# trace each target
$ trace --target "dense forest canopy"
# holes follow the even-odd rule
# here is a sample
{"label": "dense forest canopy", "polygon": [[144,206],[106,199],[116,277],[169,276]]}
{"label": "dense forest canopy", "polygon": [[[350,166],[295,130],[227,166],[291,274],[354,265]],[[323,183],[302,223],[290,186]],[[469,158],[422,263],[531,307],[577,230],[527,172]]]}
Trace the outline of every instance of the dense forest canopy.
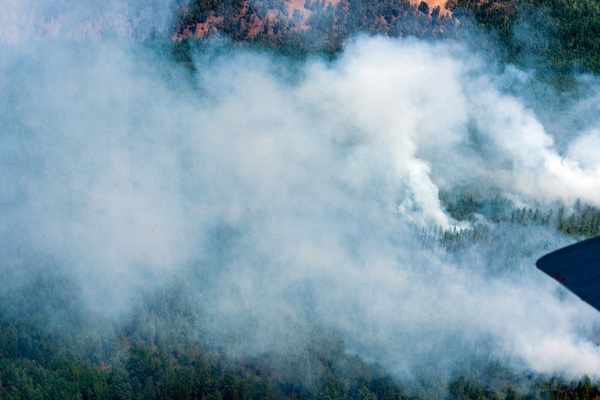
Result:
{"label": "dense forest canopy", "polygon": [[594,0],[450,0],[447,5],[403,0],[226,0],[87,2],[0,1],[0,175],[4,183],[0,195],[0,399],[600,399],[599,314],[533,268],[536,258],[565,244],[600,235],[599,155],[600,74],[600,6]]}
{"label": "dense forest canopy", "polygon": [[[469,19],[474,19],[502,44],[508,60],[548,73],[589,72],[600,73],[600,43],[598,39],[600,28],[600,5],[592,0],[537,1],[521,0],[450,0],[444,7],[430,6],[425,2],[415,3],[408,0],[354,0],[330,1],[236,0],[232,1],[194,0],[188,7],[180,11],[181,19],[176,25],[176,38],[185,39],[201,38],[217,34],[226,35],[235,41],[260,43],[285,49],[293,53],[317,51],[333,54],[340,51],[344,41],[356,33],[380,34],[396,37],[420,37],[437,39],[464,36],[472,27]],[[478,45],[485,45],[482,37]]]}

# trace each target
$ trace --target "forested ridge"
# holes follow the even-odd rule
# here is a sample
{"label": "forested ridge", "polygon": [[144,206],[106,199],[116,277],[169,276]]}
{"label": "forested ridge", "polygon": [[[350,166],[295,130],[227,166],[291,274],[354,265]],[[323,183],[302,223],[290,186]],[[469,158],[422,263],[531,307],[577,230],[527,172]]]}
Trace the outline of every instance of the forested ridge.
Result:
{"label": "forested ridge", "polygon": [[600,6],[597,1],[579,0],[543,0],[539,1],[523,0],[490,0],[486,1],[460,0],[450,0],[449,8],[460,11],[465,10],[471,12],[481,24],[492,31],[497,33],[506,47],[511,60],[536,68],[564,71],[592,72],[596,73],[600,72],[600,42],[598,33],[600,32]]}
{"label": "forested ridge", "polygon": [[294,2],[276,0],[262,1],[234,0],[217,1],[205,0],[194,0],[187,9],[181,11],[181,18],[176,28],[175,37],[181,40],[201,39],[219,34],[231,38],[234,42],[257,44],[276,48],[293,55],[299,55],[315,52],[333,55],[340,51],[345,40],[357,33],[379,34],[395,37],[407,37],[411,36],[437,38],[448,37],[452,35],[457,21],[447,16],[439,6],[430,8],[424,1],[418,7],[406,0],[386,0],[376,1],[356,0],[328,1],[322,0]]}
{"label": "forested ridge", "polygon": [[[231,38],[235,42],[260,44],[281,49],[292,54],[304,54],[317,51],[333,55],[340,51],[344,40],[358,33],[385,35],[392,37],[419,37],[432,39],[466,37],[473,29],[472,20],[498,40],[508,61],[534,68],[541,73],[564,74],[575,72],[600,72],[600,5],[595,0],[449,0],[445,8],[429,6],[424,0],[418,3],[407,0],[352,0],[330,1],[322,0],[293,2],[284,0],[222,0],[194,0],[187,8],[180,10],[180,18],[175,28],[175,37],[179,40],[190,40],[208,37],[218,34]],[[484,36],[479,36],[473,46],[489,47]]]}
{"label": "forested ridge", "polygon": [[[581,240],[600,236],[600,209],[576,200],[574,207],[568,209],[563,206],[547,210],[531,207],[523,207],[515,209],[507,213],[497,212],[489,216],[497,223],[508,223],[527,227],[532,226],[541,226],[549,228]],[[438,243],[445,247],[450,248],[475,241],[488,239],[490,230],[488,226],[479,224],[472,218],[473,214],[481,211],[490,205],[490,201],[484,202],[467,194],[466,196],[447,200],[447,207],[452,216],[460,220],[471,220],[473,227],[468,229],[456,229],[446,230],[436,227],[432,227],[423,230],[423,240],[425,244]],[[506,200],[498,198],[496,202],[492,202],[495,209],[504,210],[510,206]]]}

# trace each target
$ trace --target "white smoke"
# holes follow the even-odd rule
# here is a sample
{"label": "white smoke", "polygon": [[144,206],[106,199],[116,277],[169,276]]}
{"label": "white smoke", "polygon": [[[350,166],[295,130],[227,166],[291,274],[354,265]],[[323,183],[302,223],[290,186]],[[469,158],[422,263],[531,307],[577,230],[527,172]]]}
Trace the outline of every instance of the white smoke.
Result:
{"label": "white smoke", "polygon": [[97,312],[126,310],[142,291],[172,279],[186,281],[192,300],[206,317],[211,341],[226,343],[232,353],[250,354],[302,344],[308,326],[322,326],[339,331],[349,352],[380,364],[402,377],[416,376],[421,365],[434,361],[441,376],[472,355],[490,353],[526,370],[593,375],[600,366],[600,352],[587,339],[600,321],[595,312],[572,296],[558,296],[558,286],[533,268],[536,257],[566,242],[545,228],[519,228],[508,224],[492,226],[492,238],[454,253],[422,246],[419,235],[421,228],[459,226],[443,207],[439,193],[466,186],[487,195],[542,205],[578,199],[600,206],[597,130],[570,132],[564,156],[531,103],[502,89],[508,75],[490,73],[484,60],[459,43],[375,38],[354,39],[335,62],[308,60],[299,65],[259,53],[219,48],[197,54],[194,85],[174,66],[157,62],[153,51],[131,43],[103,41],[24,43],[8,47],[0,63],[0,162],[3,252],[14,259],[31,253],[46,257],[73,275]]}

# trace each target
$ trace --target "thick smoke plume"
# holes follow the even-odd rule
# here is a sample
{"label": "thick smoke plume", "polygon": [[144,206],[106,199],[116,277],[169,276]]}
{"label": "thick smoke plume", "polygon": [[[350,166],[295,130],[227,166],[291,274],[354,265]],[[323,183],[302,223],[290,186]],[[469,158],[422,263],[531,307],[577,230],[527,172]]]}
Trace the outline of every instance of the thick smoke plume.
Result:
{"label": "thick smoke plume", "polygon": [[[586,116],[575,123],[571,117],[550,115],[528,88],[536,85],[528,72],[493,64],[461,43],[358,38],[349,43],[336,61],[292,61],[213,42],[194,54],[197,71],[193,76],[161,59],[153,48],[121,40],[68,41],[60,35],[49,41],[5,44],[0,61],[0,192],[3,289],[20,284],[36,265],[60,269],[75,279],[86,309],[94,315],[122,315],[139,301],[144,291],[177,281],[205,318],[207,341],[225,346],[234,357],[303,347],[309,331],[316,328],[338,332],[348,352],[380,364],[397,376],[410,379],[431,368],[442,377],[467,360],[479,357],[496,358],[518,370],[593,375],[600,367],[600,353],[593,342],[599,321],[597,313],[533,268],[536,258],[570,241],[543,227],[521,227],[479,219],[491,229],[489,238],[454,251],[423,244],[423,230],[470,226],[452,218],[441,200],[441,194],[459,194],[466,189],[485,200],[501,198],[512,205],[552,206],[557,200],[571,204],[577,199],[600,206],[600,190],[598,83],[588,76],[588,92],[561,104],[565,115]],[[0,37],[7,43],[15,36],[5,30]],[[546,87],[546,102],[558,96]]]}

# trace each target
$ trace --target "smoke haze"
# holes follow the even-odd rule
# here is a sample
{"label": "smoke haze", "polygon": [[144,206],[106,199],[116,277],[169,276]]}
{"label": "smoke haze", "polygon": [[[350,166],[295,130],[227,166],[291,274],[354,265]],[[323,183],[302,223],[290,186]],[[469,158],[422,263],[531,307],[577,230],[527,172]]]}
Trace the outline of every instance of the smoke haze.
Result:
{"label": "smoke haze", "polygon": [[[194,54],[197,72],[192,76],[167,63],[153,48],[121,39],[70,40],[79,28],[64,35],[61,27],[51,40],[29,41],[34,30],[2,24],[0,65],[0,206],[4,285],[17,285],[38,265],[59,269],[75,279],[83,305],[92,315],[125,315],[147,291],[176,281],[205,318],[207,342],[224,345],[233,356],[302,348],[311,329],[333,330],[342,337],[347,352],[380,364],[400,378],[414,378],[429,368],[443,378],[464,361],[483,356],[503,361],[518,371],[594,375],[600,368],[600,352],[593,342],[600,322],[596,312],[533,268],[536,258],[570,241],[545,227],[526,227],[478,219],[490,229],[490,237],[454,251],[422,244],[423,229],[471,226],[453,219],[440,199],[442,194],[458,195],[467,189],[485,201],[501,198],[510,206],[552,207],[559,200],[571,205],[577,198],[600,207],[600,128],[597,78],[587,76],[587,92],[565,102],[548,87],[546,100],[560,102],[563,114],[553,119],[528,88],[536,85],[530,72],[493,64],[463,43],[358,37],[348,43],[339,59],[295,61],[213,42]],[[3,0],[0,21],[45,17],[54,7],[36,4],[33,15],[25,12],[25,3]],[[156,3],[158,16],[171,6]],[[55,4],[59,16],[68,4]],[[157,18],[159,31],[166,19]]]}
{"label": "smoke haze", "polygon": [[113,37],[142,39],[157,33],[168,33],[174,10],[179,6],[185,5],[185,0],[151,0],[142,2],[134,0],[91,0],[87,1],[65,0],[3,0],[0,4],[0,44],[21,43],[41,40],[60,39],[80,40],[84,39]]}

